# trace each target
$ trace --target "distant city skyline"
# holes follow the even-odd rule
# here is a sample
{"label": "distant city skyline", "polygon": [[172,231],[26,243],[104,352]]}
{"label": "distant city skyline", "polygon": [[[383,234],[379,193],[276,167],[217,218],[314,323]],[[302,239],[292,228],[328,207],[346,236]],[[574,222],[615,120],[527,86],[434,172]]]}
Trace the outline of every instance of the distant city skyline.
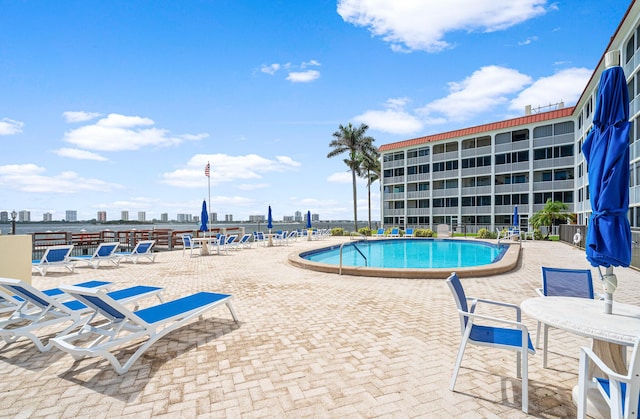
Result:
{"label": "distant city skyline", "polygon": [[[55,219],[51,213],[44,213],[41,220],[31,220],[30,212],[25,210],[17,211],[18,216],[16,222],[22,222],[41,221],[45,222],[58,221],[74,222],[93,221],[102,222],[129,221],[129,210],[120,210],[120,218],[109,218],[108,211],[101,210],[97,212],[95,218],[82,219],[78,219],[76,210],[66,210],[64,218]],[[137,222],[153,221],[152,220],[163,222],[191,222],[200,220],[200,214],[190,214],[178,213],[175,218],[170,219],[168,213],[161,213],[160,217],[148,219],[145,211],[138,211]],[[241,219],[235,218],[233,214],[225,214],[225,222],[229,223],[236,222],[266,222],[266,215],[251,215],[246,219]],[[288,222],[301,222],[306,221],[307,213],[302,216],[302,212],[297,211],[291,216],[286,215],[281,218],[273,220]],[[11,211],[0,211],[0,221],[9,221]],[[208,220],[212,223],[218,222],[217,212],[211,212]],[[320,221],[320,215],[316,213],[311,214],[312,221]]]}

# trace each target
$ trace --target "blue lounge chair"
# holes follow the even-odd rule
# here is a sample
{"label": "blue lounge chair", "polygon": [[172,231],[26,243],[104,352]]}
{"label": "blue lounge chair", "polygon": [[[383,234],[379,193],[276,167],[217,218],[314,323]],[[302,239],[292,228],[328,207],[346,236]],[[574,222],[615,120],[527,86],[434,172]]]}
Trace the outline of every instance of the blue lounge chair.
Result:
{"label": "blue lounge chair", "polygon": [[49,247],[46,249],[41,259],[32,261],[32,269],[35,270],[41,274],[41,276],[45,276],[49,267],[61,266],[73,273],[75,264],[70,259],[70,255],[74,246],[72,245],[59,245]]}
{"label": "blue lounge chair", "polygon": [[155,260],[155,255],[153,252],[153,247],[155,243],[155,240],[143,240],[139,241],[131,252],[116,252],[115,255],[123,261],[130,261],[136,264],[139,258],[144,258],[148,259],[152,264]]}
{"label": "blue lounge chair", "polygon": [[405,237],[413,237],[414,235],[414,229],[412,228],[407,228],[405,232]]}
{"label": "blue lounge chair", "polygon": [[[85,288],[62,286],[63,290],[94,309],[109,321],[96,326],[91,325],[92,318],[88,319],[79,331],[52,339],[53,345],[72,355],[76,361],[86,357],[101,357],[109,361],[118,374],[124,374],[146,350],[158,340],[196,318],[202,318],[204,313],[222,304],[226,304],[236,324],[238,320],[231,304],[232,295],[202,292],[136,311],[131,311],[105,293],[98,290],[89,290]],[[148,339],[122,364],[111,351],[118,347],[129,344],[145,337]],[[87,342],[86,337],[98,335],[97,339]]]}
{"label": "blue lounge chair", "polygon": [[379,228],[375,234],[372,236],[377,237],[384,237],[385,235],[385,229],[383,228]]}
{"label": "blue lounge chair", "polygon": [[236,250],[238,250],[241,248],[250,248],[252,243],[250,240],[252,236],[252,234],[244,234],[239,241],[237,241],[233,242],[231,247]]}
{"label": "blue lounge chair", "polygon": [[[483,346],[517,351],[517,376],[522,378],[522,409],[526,414],[528,410],[528,353],[535,353],[527,328],[521,321],[521,310],[517,305],[466,296],[461,283],[455,272],[447,280],[447,284],[452,292],[459,314],[462,337],[449,389],[453,392],[467,343]],[[478,303],[490,304],[504,308],[511,308],[516,312],[515,320],[508,320],[474,313]],[[506,327],[491,326],[478,324],[477,320],[489,322],[489,324],[502,324]]]}
{"label": "blue lounge chair", "polygon": [[237,239],[238,235],[234,234],[227,236],[223,235],[218,239],[219,247],[219,251],[221,247],[227,253],[229,249],[233,247],[236,239]]}
{"label": "blue lounge chair", "polygon": [[17,298],[17,296],[7,293],[0,289],[0,314],[14,312],[21,303]]}
{"label": "blue lounge chair", "polygon": [[389,236],[390,237],[400,237],[399,228],[394,228],[396,227],[392,228],[390,233]]}
{"label": "blue lounge chair", "polygon": [[[0,278],[0,285],[23,300],[10,317],[0,322],[0,335],[7,344],[11,344],[21,337],[29,338],[41,352],[47,352],[52,346],[51,338],[45,345],[34,332],[42,328],[67,322],[71,322],[70,326],[58,333],[58,336],[65,335],[83,323],[85,315],[93,311],[90,307],[76,300],[64,301],[46,294],[21,280],[6,278]],[[124,304],[138,301],[144,298],[155,296],[161,301],[162,288],[145,286],[137,286],[129,288],[110,292],[105,295]],[[59,290],[55,289],[54,294],[65,289],[61,286]],[[87,290],[92,288],[80,287],[74,289]],[[92,289],[98,292],[105,292],[97,288]]]}
{"label": "blue lounge chair", "polygon": [[115,255],[119,245],[119,242],[110,242],[106,243],[100,243],[98,247],[92,255],[87,255],[71,256],[69,260],[73,261],[84,262],[95,269],[99,267],[100,263],[106,261],[110,262],[117,266],[119,265],[119,258]]}

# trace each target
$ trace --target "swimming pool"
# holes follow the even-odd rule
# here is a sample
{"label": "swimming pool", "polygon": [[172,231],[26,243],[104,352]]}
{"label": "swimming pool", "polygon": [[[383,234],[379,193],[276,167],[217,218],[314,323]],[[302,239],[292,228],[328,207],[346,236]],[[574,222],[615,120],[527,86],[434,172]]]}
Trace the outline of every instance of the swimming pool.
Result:
{"label": "swimming pool", "polygon": [[[510,271],[516,266],[519,256],[520,244],[501,244],[472,239],[468,240],[458,239],[396,239],[390,239],[349,242],[313,250],[290,256],[289,261],[297,266],[314,270],[354,275],[399,277],[412,278],[444,278],[454,271],[460,276],[484,276]],[[342,244],[342,266],[340,269],[340,248]]]}

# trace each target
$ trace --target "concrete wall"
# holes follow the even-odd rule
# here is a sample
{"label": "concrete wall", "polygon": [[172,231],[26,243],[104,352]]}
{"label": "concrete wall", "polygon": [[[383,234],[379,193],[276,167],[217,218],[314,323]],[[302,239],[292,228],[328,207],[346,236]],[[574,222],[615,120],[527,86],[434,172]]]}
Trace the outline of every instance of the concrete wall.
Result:
{"label": "concrete wall", "polygon": [[31,269],[32,259],[32,239],[31,235],[0,235],[0,277],[19,279],[31,284],[32,273]]}

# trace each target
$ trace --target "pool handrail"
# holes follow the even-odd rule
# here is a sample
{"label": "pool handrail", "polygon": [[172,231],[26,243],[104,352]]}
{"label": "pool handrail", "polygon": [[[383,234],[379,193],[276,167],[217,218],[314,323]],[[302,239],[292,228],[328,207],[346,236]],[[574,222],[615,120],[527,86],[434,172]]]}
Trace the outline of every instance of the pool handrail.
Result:
{"label": "pool handrail", "polygon": [[365,234],[358,232],[350,232],[350,233],[349,237],[351,241],[354,236],[359,236],[359,240],[367,241],[367,237]]}
{"label": "pool handrail", "polygon": [[[342,275],[342,262],[343,248],[345,244],[349,244],[347,242],[343,242],[340,246],[339,259],[339,275]],[[356,245],[357,244],[353,243],[353,246],[357,251],[364,259],[365,261],[365,267],[369,266],[368,265],[368,261],[366,257]],[[362,241],[366,241],[366,238],[365,240]]]}

